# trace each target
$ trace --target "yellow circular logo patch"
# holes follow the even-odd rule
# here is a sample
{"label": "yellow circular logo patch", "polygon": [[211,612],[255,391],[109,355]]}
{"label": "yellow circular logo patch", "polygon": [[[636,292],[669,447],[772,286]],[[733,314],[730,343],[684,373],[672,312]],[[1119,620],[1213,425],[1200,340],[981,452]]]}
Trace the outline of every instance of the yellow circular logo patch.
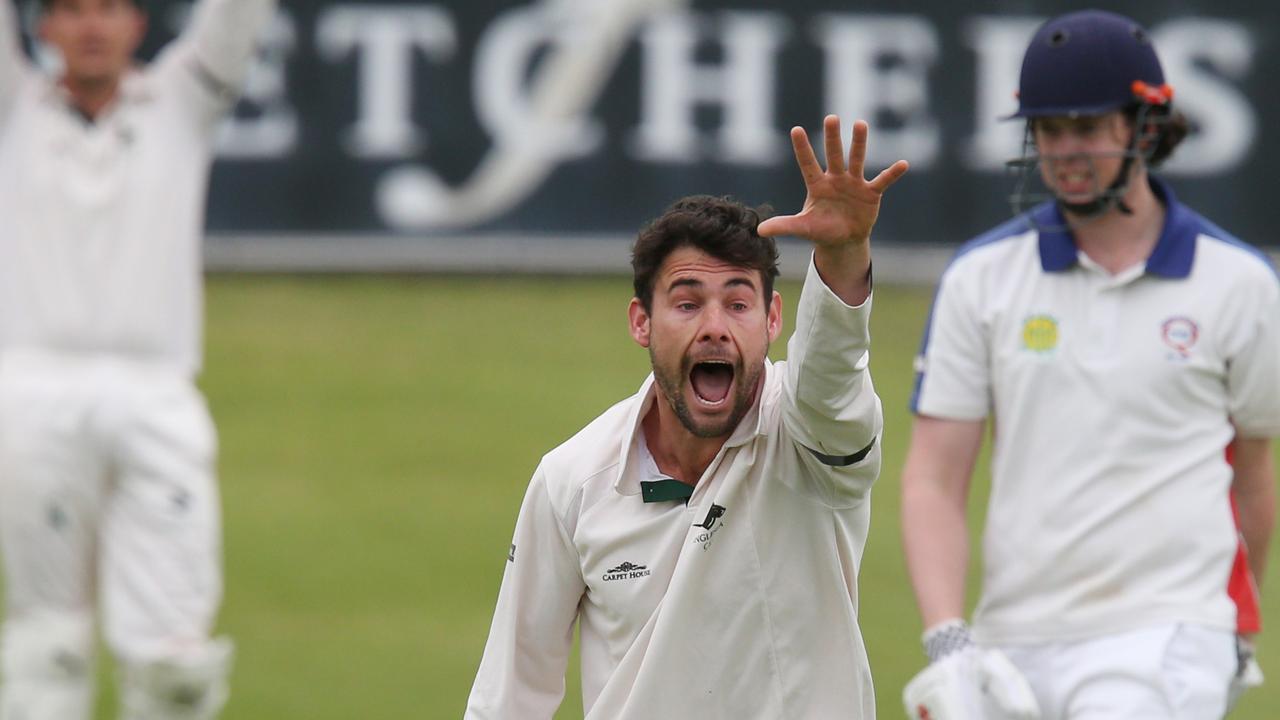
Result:
{"label": "yellow circular logo patch", "polygon": [[1049,352],[1056,348],[1059,338],[1057,321],[1053,317],[1046,315],[1035,315],[1027,318],[1024,322],[1022,333],[1023,344],[1026,349],[1036,352]]}

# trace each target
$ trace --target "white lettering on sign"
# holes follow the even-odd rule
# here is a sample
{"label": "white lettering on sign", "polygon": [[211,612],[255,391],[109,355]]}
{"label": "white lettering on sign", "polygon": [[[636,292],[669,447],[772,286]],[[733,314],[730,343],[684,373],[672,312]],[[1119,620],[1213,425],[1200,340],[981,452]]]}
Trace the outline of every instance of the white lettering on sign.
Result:
{"label": "white lettering on sign", "polygon": [[1029,41],[1044,18],[1020,16],[978,16],[963,25],[964,42],[975,54],[974,134],[964,147],[962,161],[969,169],[986,172],[1003,170],[1007,161],[1021,155],[1025,129],[1023,122],[999,120],[1017,110],[1018,102],[1016,97],[1023,54]]}
{"label": "white lettering on sign", "polygon": [[[748,165],[771,165],[787,158],[787,141],[775,128],[773,109],[776,95],[776,53],[790,32],[790,21],[775,13],[725,12],[707,15],[685,13],[665,15],[650,23],[639,37],[644,65],[641,76],[641,121],[634,134],[633,153],[638,159],[656,162],[689,164],[709,160]],[[718,132],[703,136],[694,120],[697,106],[719,107],[722,118]],[[712,36],[724,55],[719,62],[699,62],[694,59],[701,39]]]}
{"label": "white lettering on sign", "polygon": [[[355,85],[338,89],[354,102],[354,120],[336,140],[357,160],[394,163],[374,185],[374,206],[387,225],[406,230],[473,226],[498,217],[525,202],[562,164],[626,153],[630,162],[687,166],[710,161],[745,168],[780,168],[792,162],[784,131],[775,116],[788,82],[819,92],[814,109],[872,121],[877,138],[868,148],[871,169],[906,157],[919,172],[952,161],[976,173],[997,173],[1022,152],[1023,122],[999,120],[1017,108],[1015,93],[1025,45],[1044,17],[1024,15],[976,15],[959,21],[955,43],[972,57],[972,101],[959,114],[972,113],[972,129],[945,126],[933,85],[970,77],[938,64],[948,43],[935,20],[918,14],[818,13],[808,17],[748,10],[689,11],[690,0],[533,0],[507,9],[486,22],[473,49],[462,49],[455,20],[443,5],[347,3],[322,8],[315,20],[314,49],[327,63],[355,62]],[[1198,177],[1227,173],[1241,167],[1258,143],[1260,117],[1242,86],[1256,70],[1259,43],[1246,21],[1186,16],[1152,27],[1177,107],[1187,114],[1195,129],[1166,166],[1168,173]],[[280,159],[297,153],[305,114],[289,98],[288,67],[302,52],[310,31],[299,26],[297,10],[281,9],[269,27],[236,113],[221,127],[217,146],[222,159]],[[451,186],[419,159],[428,145],[428,129],[415,114],[433,90],[415,81],[414,66],[422,61],[460,70],[470,66],[473,111],[490,145],[468,176]],[[598,106],[628,53],[633,55],[635,120],[632,126],[607,127]],[[165,23],[177,32],[186,23],[190,4],[180,4],[167,13]],[[812,58],[811,67],[784,66],[800,78],[782,77],[783,58]],[[24,19],[29,27],[38,8],[26,1]],[[947,63],[963,57],[953,49]],[[49,59],[37,42],[37,56]]]}
{"label": "white lettering on sign", "polygon": [[476,106],[482,124],[497,144],[508,145],[530,142],[530,131],[538,133],[534,140],[540,144],[549,159],[567,159],[589,156],[599,149],[604,141],[604,128],[585,112],[571,113],[560,122],[531,128],[529,119],[540,117],[537,101],[526,78],[535,67],[535,54],[549,49],[552,58],[559,58],[579,38],[581,27],[575,28],[570,19],[537,7],[525,6],[504,13],[487,27],[477,46],[473,88]]}
{"label": "white lettering on sign", "polygon": [[510,135],[499,135],[471,175],[460,187],[451,187],[422,165],[406,165],[389,171],[377,184],[375,202],[384,220],[397,229],[419,229],[473,225],[494,218],[519,204],[541,185],[561,160],[554,144],[564,141],[563,128],[566,124],[581,123],[602,94],[631,38],[652,16],[685,4],[689,0],[546,0],[536,6],[551,25],[560,29],[546,57],[528,74],[526,104],[530,114],[518,119],[520,126],[499,124],[516,130]]}
{"label": "white lettering on sign", "polygon": [[323,12],[317,24],[317,47],[326,60],[339,61],[355,50],[359,57],[357,121],[345,141],[354,156],[365,158],[395,158],[419,153],[426,143],[425,131],[412,122],[411,112],[414,87],[412,66],[415,50],[436,61],[447,60],[456,49],[457,41],[453,21],[445,10],[433,6],[361,5],[334,5]]}
{"label": "white lettering on sign", "polygon": [[1221,174],[1233,170],[1245,161],[1257,138],[1257,117],[1254,109],[1246,97],[1234,85],[1222,79],[1242,80],[1252,68],[1255,43],[1251,32],[1243,23],[1194,17],[1170,21],[1152,30],[1167,78],[1175,90],[1175,106],[1185,112],[1196,131],[1187,138],[1165,166],[1170,174],[1193,175]]}
{"label": "white lettering on sign", "polygon": [[813,35],[824,51],[824,106],[848,122],[855,117],[875,123],[886,115],[889,122],[877,124],[874,142],[868,145],[867,163],[871,167],[885,167],[900,159],[908,159],[917,172],[934,164],[940,148],[940,129],[929,102],[928,73],[936,61],[938,50],[937,32],[927,19],[917,16],[863,15],[818,15],[812,25]]}

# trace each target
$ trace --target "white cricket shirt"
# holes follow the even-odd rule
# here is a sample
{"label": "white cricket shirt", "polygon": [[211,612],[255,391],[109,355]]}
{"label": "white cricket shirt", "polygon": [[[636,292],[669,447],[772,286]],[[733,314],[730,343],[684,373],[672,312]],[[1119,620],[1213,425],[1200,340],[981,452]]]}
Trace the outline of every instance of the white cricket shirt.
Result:
{"label": "white cricket shirt", "polygon": [[188,32],[164,50],[152,65],[126,74],[117,100],[92,123],[73,108],[58,82],[31,67],[20,50],[11,2],[0,2],[0,169],[0,352],[35,350],[42,353],[109,354],[169,365],[193,375],[200,365],[202,324],[201,245],[207,180],[216,125],[230,107],[252,55],[254,43],[274,4],[271,0],[201,0]]}
{"label": "white cricket shirt", "polygon": [[868,368],[870,299],[857,309],[844,305],[821,281],[811,263],[786,361],[768,365],[758,400],[708,468],[688,500],[645,501],[646,483],[663,480],[642,445],[641,420],[656,398],[651,376],[633,397],[617,404],[543,459],[531,482],[519,515],[489,638],[465,714],[468,720],[550,719],[561,702],[574,622],[580,621],[583,703],[590,720],[767,719],[875,718],[871,678],[857,619],[857,573],[868,529],[870,488],[879,471],[882,416]]}
{"label": "white cricket shirt", "polygon": [[[1227,494],[1233,475],[1223,456],[1235,424],[1247,438],[1280,435],[1280,282],[1265,258],[1178,202],[1167,186],[1153,178],[1151,185],[1167,206],[1162,234],[1147,263],[1113,276],[1078,251],[1068,232],[1036,230],[1018,218],[965,245],[942,278],[925,338],[913,406],[917,414],[952,419],[992,418],[994,444],[992,487],[984,540],[984,583],[974,625],[980,639],[997,643],[1046,642],[1122,631],[1158,623],[1191,622],[1234,631],[1235,609],[1225,590],[1237,540]],[[1039,227],[1065,227],[1057,208],[1048,204],[1033,211]]]}

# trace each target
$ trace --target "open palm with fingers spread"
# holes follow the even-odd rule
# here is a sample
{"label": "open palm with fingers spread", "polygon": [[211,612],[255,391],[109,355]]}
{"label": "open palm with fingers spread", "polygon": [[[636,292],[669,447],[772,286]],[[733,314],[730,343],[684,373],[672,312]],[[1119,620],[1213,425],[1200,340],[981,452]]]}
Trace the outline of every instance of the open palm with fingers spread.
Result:
{"label": "open palm with fingers spread", "polygon": [[838,116],[830,115],[824,119],[824,142],[828,167],[824,170],[818,162],[805,129],[794,127],[790,134],[796,158],[806,185],[807,197],[799,214],[771,218],[760,225],[758,232],[763,236],[791,235],[805,238],[822,248],[866,243],[877,218],[882,194],[908,171],[909,164],[904,160],[898,161],[868,182],[864,176],[868,131],[868,124],[861,120],[854,122],[851,148],[846,166]]}

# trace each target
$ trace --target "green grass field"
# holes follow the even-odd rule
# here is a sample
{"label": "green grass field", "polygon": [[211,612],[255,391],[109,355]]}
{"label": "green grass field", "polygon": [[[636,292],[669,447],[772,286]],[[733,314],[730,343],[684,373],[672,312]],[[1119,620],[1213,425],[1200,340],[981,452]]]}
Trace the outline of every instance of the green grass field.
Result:
{"label": "green grass field", "polygon": [[[237,639],[239,653],[228,720],[460,719],[483,646],[518,506],[537,459],[615,401],[633,392],[647,372],[647,354],[632,344],[625,327],[628,279],[320,278],[217,276],[209,282],[206,372],[202,381],[220,429],[226,540],[227,595],[220,626]],[[873,524],[861,576],[862,622],[876,680],[880,718],[902,718],[898,697],[905,681],[924,664],[918,645],[919,625],[905,574],[898,533],[897,475],[908,438],[910,367],[932,291],[884,287],[877,289],[872,367],[886,409],[885,468],[874,496]],[[1264,646],[1262,661],[1278,678],[1246,700],[1233,719],[1273,720],[1280,705],[1280,645]],[[559,718],[583,717],[578,689],[573,677]],[[799,288],[787,283],[782,288],[790,321]],[[1280,604],[1272,594],[1265,611],[1280,619]],[[1274,562],[1268,586],[1280,588]]]}

